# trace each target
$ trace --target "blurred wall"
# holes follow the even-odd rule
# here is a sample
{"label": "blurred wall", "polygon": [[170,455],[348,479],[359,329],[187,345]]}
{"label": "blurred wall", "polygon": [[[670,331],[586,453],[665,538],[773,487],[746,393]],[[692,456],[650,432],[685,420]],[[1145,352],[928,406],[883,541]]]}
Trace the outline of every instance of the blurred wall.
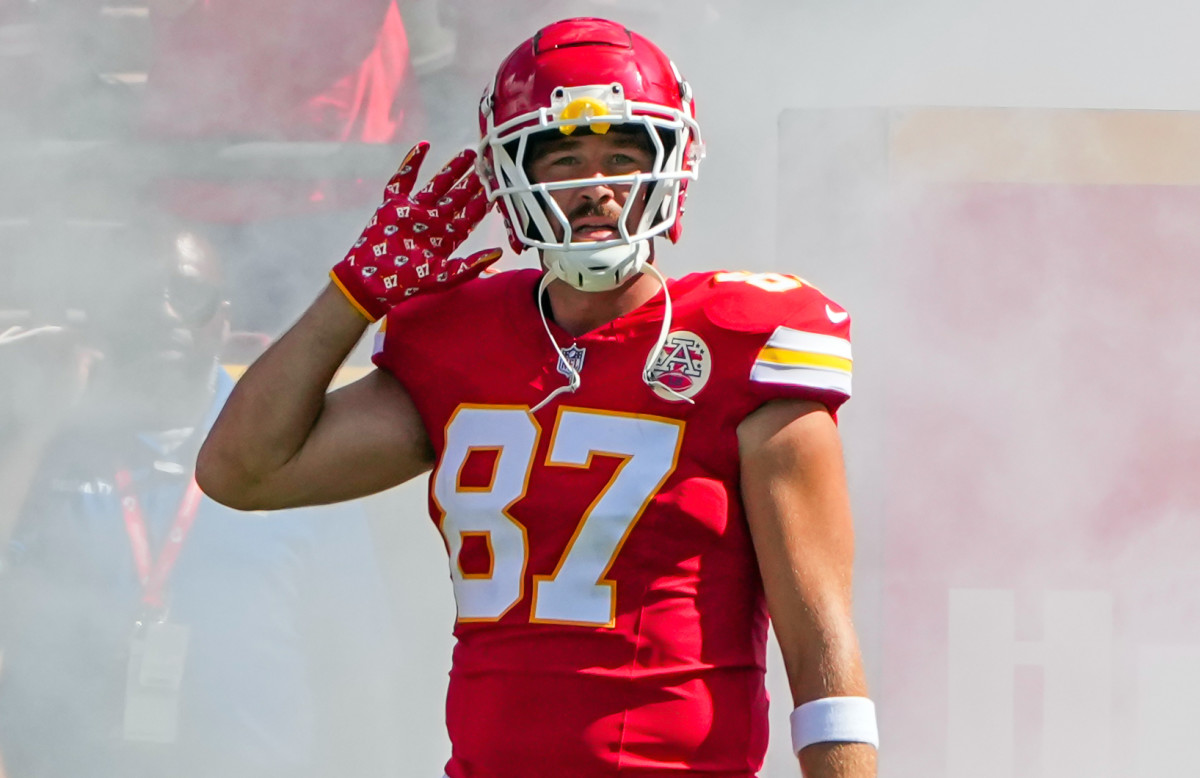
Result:
{"label": "blurred wall", "polygon": [[[1050,613],[1085,614],[1078,629],[1111,630],[1109,669],[1117,702],[1136,700],[1140,689],[1190,689],[1193,636],[1160,625],[1195,623],[1188,578],[1175,576],[1192,558],[1195,494],[1180,490],[1193,437],[1193,339],[1191,181],[1164,181],[1133,173],[1107,182],[929,173],[944,157],[918,158],[916,181],[893,171],[897,114],[873,109],[922,105],[1152,109],[1200,109],[1194,34],[1200,8],[1186,0],[886,2],[684,0],[503,3],[445,0],[440,23],[459,37],[447,65],[422,75],[422,94],[434,143],[452,147],[472,142],[474,100],[495,62],[540,24],[576,12],[621,19],[660,43],[692,82],[710,155],[691,194],[683,242],[662,252],[671,274],[721,267],[794,272],[808,278],[853,311],[859,367],[855,399],[842,415],[859,532],[859,616],[871,677],[882,706],[885,775],[941,775],[971,750],[947,741],[952,708],[967,725],[981,718],[975,693],[950,688],[951,612],[981,612],[980,629],[1014,620],[1012,644],[1013,705],[1044,722]],[[258,169],[287,178],[306,168],[349,175],[366,192],[382,186],[404,149],[284,145],[192,148],[182,156],[130,134],[127,120],[145,83],[135,44],[147,35],[135,14],[101,16],[110,25],[124,18],[127,46],[102,45],[104,26],[79,21],[97,7],[72,6],[46,26],[32,27],[34,3],[0,4],[0,82],[13,97],[1,106],[0,293],[11,308],[42,302],[12,293],[30,265],[46,270],[62,257],[86,255],[86,234],[141,206],[139,182],[165,167],[234,176]],[[374,501],[397,602],[412,645],[409,749],[415,774],[436,775],[446,754],[441,709],[453,612],[441,543],[426,517],[422,486],[414,483]],[[1163,746],[1159,762],[1139,761],[1176,730],[1135,717],[1136,746],[1121,746],[1097,774],[1164,775],[1191,767]],[[287,252],[247,254],[265,272],[319,274],[354,236],[342,224]],[[1012,741],[966,725],[960,744],[1021,745],[1009,758],[1019,774],[1051,774],[1042,723],[1012,729]],[[775,733],[766,776],[795,775],[785,738],[786,691],[774,667]],[[1168,162],[1195,159],[1192,148],[1134,132],[1120,157],[1169,148]],[[298,311],[320,280],[304,275],[276,305]],[[985,122],[962,139],[961,161],[988,139]],[[1027,142],[1060,129],[1037,121],[1025,129]],[[68,217],[83,229],[43,238]],[[49,79],[54,91],[49,103],[30,97]],[[1085,133],[1058,150],[1100,141]],[[1115,303],[1133,318],[1102,316]],[[494,222],[476,241],[496,242]],[[430,39],[409,32],[415,52]]]}
{"label": "blurred wall", "polygon": [[917,108],[789,111],[781,117],[781,207],[799,214],[778,227],[782,263],[800,249],[866,313],[856,320],[857,392],[871,424],[846,426],[860,528],[859,613],[885,733],[881,774],[899,776],[1185,776],[1200,770],[1186,734],[1200,724],[1200,492],[1193,478],[1200,428],[1194,359],[1200,352],[1200,233],[1192,226],[1200,201],[1200,114],[1183,112]]}

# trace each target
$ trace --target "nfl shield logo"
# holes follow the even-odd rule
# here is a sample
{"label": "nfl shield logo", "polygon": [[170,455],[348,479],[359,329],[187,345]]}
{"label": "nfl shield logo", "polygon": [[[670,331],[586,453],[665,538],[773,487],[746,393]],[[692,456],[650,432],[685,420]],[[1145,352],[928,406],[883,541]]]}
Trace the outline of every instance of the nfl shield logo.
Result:
{"label": "nfl shield logo", "polygon": [[569,378],[571,374],[570,367],[573,367],[575,372],[578,373],[582,371],[586,349],[581,348],[573,344],[564,350],[558,362],[557,369],[559,373]]}

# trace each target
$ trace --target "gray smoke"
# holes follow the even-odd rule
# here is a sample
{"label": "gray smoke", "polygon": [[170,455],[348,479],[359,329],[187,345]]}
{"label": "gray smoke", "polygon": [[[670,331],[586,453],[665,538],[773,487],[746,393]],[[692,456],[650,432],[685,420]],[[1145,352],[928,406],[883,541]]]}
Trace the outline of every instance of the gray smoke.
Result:
{"label": "gray smoke", "polygon": [[[153,30],[144,7],[0,0],[0,307],[0,330],[92,321],[134,286],[125,235],[162,218],[161,179],[318,181],[358,179],[363,191],[377,191],[412,140],[429,136],[438,159],[475,140],[474,101],[501,57],[539,26],[562,16],[590,13],[619,20],[661,44],[693,85],[709,155],[690,194],[683,241],[660,254],[669,275],[719,268],[795,273],[811,281],[855,314],[856,392],[841,418],[858,527],[857,619],[882,728],[881,775],[959,778],[1182,776],[1200,773],[1196,755],[1184,747],[1200,722],[1200,642],[1196,578],[1200,497],[1191,482],[1198,447],[1196,273],[1186,261],[1199,242],[1186,181],[1094,184],[1012,195],[1037,207],[983,224],[945,200],[948,184],[897,177],[888,143],[906,110],[921,106],[1186,111],[1199,107],[1195,37],[1200,7],[1186,0],[885,2],[572,1],[501,4],[474,0],[408,3],[410,44],[421,59],[419,115],[388,148],[250,138],[167,140],[143,135],[137,116],[147,84]],[[403,643],[396,743],[407,775],[439,776],[448,752],[442,717],[454,609],[442,546],[427,517],[423,484],[413,483],[367,502]],[[275,336],[305,307],[372,207],[357,201],[323,221],[293,215],[258,231],[219,225],[206,231],[227,253],[232,320],[246,329]],[[764,777],[797,775],[785,728],[790,699],[775,649],[771,656],[772,742]],[[494,215],[463,251],[504,242]],[[1044,149],[1042,119],[1029,123],[1021,148]],[[968,145],[938,163],[961,170],[979,150]],[[1128,158],[1101,135],[1088,135],[1100,157]],[[255,341],[246,341],[224,361],[242,364],[255,354]],[[21,373],[64,369],[48,360]],[[1148,152],[1166,143],[1160,135],[1143,141]],[[509,255],[502,266],[526,265],[533,260]],[[38,413],[27,396],[17,413]],[[1096,204],[1107,194],[1129,205]]]}

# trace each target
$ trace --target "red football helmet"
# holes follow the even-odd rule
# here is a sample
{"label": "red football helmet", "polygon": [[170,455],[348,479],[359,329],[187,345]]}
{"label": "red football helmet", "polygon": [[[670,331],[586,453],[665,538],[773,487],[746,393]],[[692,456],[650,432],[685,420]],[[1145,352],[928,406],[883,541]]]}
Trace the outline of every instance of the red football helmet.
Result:
{"label": "red football helmet", "polygon": [[[679,238],[687,182],[696,178],[703,147],[695,118],[691,88],[665,54],[647,39],[614,22],[593,18],[574,18],[548,25],[517,47],[501,65],[493,82],[486,89],[480,104],[479,172],[490,200],[499,199],[513,249],[519,253],[529,247],[542,249],[548,267],[575,287],[590,291],[612,288],[640,270],[649,252],[649,238],[665,233],[673,242]],[[657,153],[652,170],[629,175],[603,177],[604,183],[630,187],[618,238],[604,241],[572,241],[569,221],[547,193],[552,190],[595,184],[597,179],[532,183],[525,171],[525,158],[531,135],[554,131],[568,136],[582,126],[597,134],[606,134],[613,125],[642,126]],[[639,225],[626,224],[630,209],[637,196],[644,197],[646,206]],[[564,230],[561,242],[555,239],[550,219],[556,218]]]}

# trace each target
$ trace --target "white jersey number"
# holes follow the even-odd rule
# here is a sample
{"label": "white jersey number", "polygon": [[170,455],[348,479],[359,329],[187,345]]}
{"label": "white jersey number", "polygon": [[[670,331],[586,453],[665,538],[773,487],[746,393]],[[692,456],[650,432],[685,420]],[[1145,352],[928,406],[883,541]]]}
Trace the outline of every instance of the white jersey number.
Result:
{"label": "white jersey number", "polygon": [[770,272],[760,273],[751,273],[747,271],[732,271],[715,274],[715,282],[743,282],[769,292],[786,292],[808,285],[804,280],[794,275]]}
{"label": "white jersey number", "polygon": [[[542,429],[525,407],[459,407],[447,427],[443,456],[433,479],[433,495],[444,516],[440,526],[449,550],[451,574],[460,621],[496,621],[522,600],[529,545],[525,528],[507,511],[525,495]],[[630,531],[655,494],[676,466],[684,422],[669,419],[577,409],[561,409],[554,425],[546,465],[589,469],[593,455],[613,456],[622,459],[613,476],[579,521],[552,574],[534,576],[531,622],[610,626],[616,621],[615,583],[605,578]],[[465,537],[484,536],[492,555],[490,573],[466,575],[458,562]],[[474,451],[494,451],[495,462],[491,481],[485,486],[461,486],[461,470]]]}

